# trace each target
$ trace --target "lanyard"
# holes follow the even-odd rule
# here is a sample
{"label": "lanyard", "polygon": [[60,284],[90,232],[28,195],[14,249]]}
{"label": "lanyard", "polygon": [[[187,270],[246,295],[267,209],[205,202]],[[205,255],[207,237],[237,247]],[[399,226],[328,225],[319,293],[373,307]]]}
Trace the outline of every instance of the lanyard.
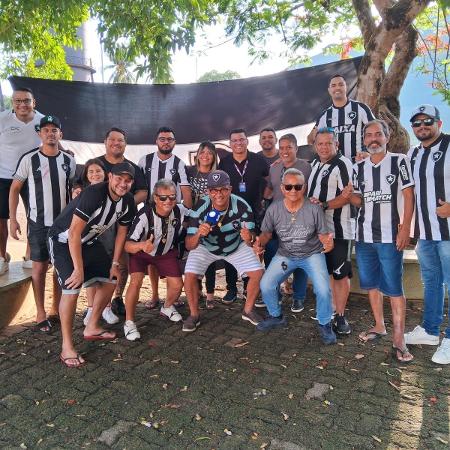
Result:
{"label": "lanyard", "polygon": [[246,172],[248,164],[248,158],[245,164],[242,173],[236,164],[234,164],[236,170],[241,177],[241,182],[243,182],[243,178]]}

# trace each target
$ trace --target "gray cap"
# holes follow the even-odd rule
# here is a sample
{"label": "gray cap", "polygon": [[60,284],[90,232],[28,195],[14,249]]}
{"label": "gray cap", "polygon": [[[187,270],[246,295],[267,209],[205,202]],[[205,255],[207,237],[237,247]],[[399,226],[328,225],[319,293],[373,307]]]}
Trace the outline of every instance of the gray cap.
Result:
{"label": "gray cap", "polygon": [[424,105],[420,105],[416,108],[414,110],[411,115],[410,122],[412,122],[417,115],[422,114],[426,115],[433,119],[440,120],[440,113],[438,109],[434,106],[430,104],[422,104]]}
{"label": "gray cap", "polygon": [[229,175],[225,172],[221,170],[216,170],[211,172],[208,176],[207,181],[207,187],[208,189],[221,187],[230,186],[231,184]]}
{"label": "gray cap", "polygon": [[124,162],[118,163],[113,165],[110,172],[113,174],[118,175],[127,174],[133,178],[134,180],[135,176],[135,169],[129,162],[125,161]]}

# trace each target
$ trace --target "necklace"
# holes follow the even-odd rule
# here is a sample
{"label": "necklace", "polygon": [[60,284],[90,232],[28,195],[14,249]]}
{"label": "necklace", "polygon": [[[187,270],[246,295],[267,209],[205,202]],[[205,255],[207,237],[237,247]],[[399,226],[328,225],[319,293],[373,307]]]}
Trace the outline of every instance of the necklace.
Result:
{"label": "necklace", "polygon": [[296,220],[296,216],[298,212],[302,206],[303,202],[300,204],[298,208],[293,211],[287,206],[285,201],[284,200],[284,204],[287,210],[291,215],[291,223],[295,222]]}

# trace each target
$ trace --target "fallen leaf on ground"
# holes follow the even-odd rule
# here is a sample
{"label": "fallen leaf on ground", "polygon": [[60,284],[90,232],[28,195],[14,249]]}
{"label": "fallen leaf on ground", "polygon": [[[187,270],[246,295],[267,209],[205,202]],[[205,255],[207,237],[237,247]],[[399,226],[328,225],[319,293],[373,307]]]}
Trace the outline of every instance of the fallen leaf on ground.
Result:
{"label": "fallen leaf on ground", "polygon": [[448,444],[449,442],[444,439],[440,437],[436,437],[436,439],[440,442],[444,444]]}
{"label": "fallen leaf on ground", "polygon": [[68,401],[67,399],[67,404],[73,406],[71,405],[75,405],[77,403],[75,399],[69,399]]}
{"label": "fallen leaf on ground", "polygon": [[371,435],[372,438],[376,441],[380,443],[382,442],[382,440],[376,436],[375,435]]}
{"label": "fallen leaf on ground", "polygon": [[284,420],[287,421],[289,419],[289,415],[283,412],[281,413],[282,415]]}
{"label": "fallen leaf on ground", "polygon": [[288,396],[289,399],[293,399],[294,395],[293,393],[289,393]]}
{"label": "fallen leaf on ground", "polygon": [[355,360],[356,359],[358,360],[363,358],[366,356],[363,354],[356,354],[355,356]]}
{"label": "fallen leaf on ground", "polygon": [[195,415],[195,420],[199,421],[203,419],[202,418],[198,413]]}
{"label": "fallen leaf on ground", "polygon": [[207,436],[201,436],[203,437],[199,437],[194,440],[194,442],[200,441],[203,440],[211,440],[211,438]]}
{"label": "fallen leaf on ground", "polygon": [[188,386],[184,386],[184,387],[180,389],[180,392],[184,392],[188,390]]}
{"label": "fallen leaf on ground", "polygon": [[397,385],[390,381],[387,382],[395,389],[399,392],[400,392],[400,389]]}
{"label": "fallen leaf on ground", "polygon": [[232,432],[226,428],[225,427],[224,432],[225,434],[229,436],[233,435],[232,434]]}
{"label": "fallen leaf on ground", "polygon": [[244,342],[236,343],[234,346],[234,348],[239,348],[247,345],[250,343],[247,341],[242,341]]}
{"label": "fallen leaf on ground", "polygon": [[145,426],[145,427],[150,428],[152,427],[152,423],[147,421],[141,421],[140,423]]}

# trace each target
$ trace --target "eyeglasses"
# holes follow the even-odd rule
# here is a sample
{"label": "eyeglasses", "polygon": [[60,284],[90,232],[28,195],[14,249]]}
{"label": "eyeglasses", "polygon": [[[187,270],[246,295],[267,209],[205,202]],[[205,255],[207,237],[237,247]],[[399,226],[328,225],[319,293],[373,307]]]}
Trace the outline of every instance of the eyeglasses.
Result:
{"label": "eyeglasses", "polygon": [[168,200],[171,201],[175,201],[176,199],[176,195],[161,195],[155,194],[155,195],[160,201],[164,202]]}
{"label": "eyeglasses", "polygon": [[24,104],[25,105],[30,105],[32,103],[32,99],[28,98],[24,99],[14,99],[13,102],[16,105]]}
{"label": "eyeglasses", "polygon": [[303,185],[301,184],[291,185],[293,184],[283,184],[285,190],[288,191],[292,191],[290,190],[295,189],[295,191],[300,191],[303,187]]}
{"label": "eyeglasses", "polygon": [[158,140],[163,143],[165,142],[170,143],[174,142],[175,140],[176,139],[172,138],[159,137]]}
{"label": "eyeglasses", "polygon": [[418,119],[413,121],[411,125],[412,125],[413,128],[417,128],[421,126],[422,124],[426,126],[432,126],[436,121],[435,119],[431,118],[428,118],[424,119]]}
{"label": "eyeglasses", "polygon": [[227,187],[224,187],[220,188],[210,188],[209,190],[210,194],[215,195],[220,194],[218,193],[225,194],[229,191],[229,188]]}

